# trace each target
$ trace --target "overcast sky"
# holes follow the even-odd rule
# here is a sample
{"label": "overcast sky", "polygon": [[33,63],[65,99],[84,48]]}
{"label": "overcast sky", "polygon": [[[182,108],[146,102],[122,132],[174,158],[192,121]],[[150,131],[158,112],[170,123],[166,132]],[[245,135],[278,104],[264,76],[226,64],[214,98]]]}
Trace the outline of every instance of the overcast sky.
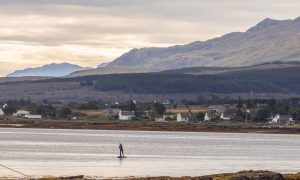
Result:
{"label": "overcast sky", "polygon": [[281,19],[293,19],[300,16],[300,0],[295,0],[0,0],[0,77],[12,71],[29,67],[35,67],[50,63],[68,62],[84,66],[94,67],[103,62],[110,61],[133,48],[167,46],[188,43],[199,40],[205,40],[235,31],[244,31],[266,18]]}

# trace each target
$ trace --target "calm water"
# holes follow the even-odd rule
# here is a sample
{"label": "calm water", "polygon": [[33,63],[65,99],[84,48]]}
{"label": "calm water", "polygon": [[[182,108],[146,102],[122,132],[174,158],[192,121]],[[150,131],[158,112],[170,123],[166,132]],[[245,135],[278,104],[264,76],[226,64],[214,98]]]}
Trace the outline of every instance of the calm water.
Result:
{"label": "calm water", "polygon": [[[259,169],[271,170],[284,173],[293,172],[300,172],[300,135],[294,135],[239,134],[217,133],[198,133],[164,132],[106,131],[76,130],[56,130],[34,129],[0,129],[0,163],[30,175],[78,175],[83,174],[89,176],[112,177],[135,176],[158,176],[162,175],[177,176],[189,175],[192,176],[226,172],[234,172],[242,170]],[[125,150],[125,154],[128,158],[121,161],[117,159],[119,142],[123,143]],[[17,174],[0,167],[0,172],[1,176],[12,176],[17,177]]]}

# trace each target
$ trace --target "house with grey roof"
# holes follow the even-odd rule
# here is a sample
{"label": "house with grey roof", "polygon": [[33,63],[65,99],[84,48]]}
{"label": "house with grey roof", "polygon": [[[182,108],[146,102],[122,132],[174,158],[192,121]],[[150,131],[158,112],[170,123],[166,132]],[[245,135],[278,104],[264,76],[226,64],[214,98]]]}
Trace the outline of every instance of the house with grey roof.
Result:
{"label": "house with grey roof", "polygon": [[284,115],[278,114],[276,116],[271,119],[268,123],[274,125],[287,125],[295,123],[295,121],[294,121],[292,116],[288,115]]}
{"label": "house with grey roof", "polygon": [[205,121],[209,121],[213,119],[218,119],[222,114],[223,113],[227,110],[226,106],[222,105],[210,105],[208,108],[208,110],[205,115],[204,120]]}
{"label": "house with grey roof", "polygon": [[25,110],[19,110],[15,113],[13,113],[13,116],[18,117],[25,117],[25,115],[30,115],[30,112]]}
{"label": "house with grey roof", "polygon": [[216,119],[218,119],[219,116],[217,115],[215,111],[210,111],[206,112],[204,117],[204,121],[208,121]]}
{"label": "house with grey roof", "polygon": [[177,116],[177,122],[188,122],[191,117],[191,114],[189,113],[179,113]]}

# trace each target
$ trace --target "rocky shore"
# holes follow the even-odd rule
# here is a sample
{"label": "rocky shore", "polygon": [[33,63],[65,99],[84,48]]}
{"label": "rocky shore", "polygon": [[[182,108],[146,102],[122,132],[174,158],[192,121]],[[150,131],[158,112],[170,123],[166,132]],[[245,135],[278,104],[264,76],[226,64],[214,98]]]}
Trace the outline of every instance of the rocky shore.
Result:
{"label": "rocky shore", "polygon": [[[204,176],[192,177],[169,177],[165,176],[161,177],[134,177],[120,178],[116,178],[104,179],[107,180],[300,180],[300,173],[294,174],[282,174],[274,172],[268,171],[240,171],[242,172],[232,173],[220,174]],[[92,180],[93,178],[89,178],[82,176],[76,176],[72,177],[62,177],[53,178],[51,177],[38,179],[41,180]]]}

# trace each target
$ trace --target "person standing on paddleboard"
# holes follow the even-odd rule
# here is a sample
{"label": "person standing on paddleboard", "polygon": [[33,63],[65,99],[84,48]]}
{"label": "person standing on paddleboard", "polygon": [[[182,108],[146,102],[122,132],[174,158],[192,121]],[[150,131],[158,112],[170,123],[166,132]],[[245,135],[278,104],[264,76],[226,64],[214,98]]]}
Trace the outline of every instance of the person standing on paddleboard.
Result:
{"label": "person standing on paddleboard", "polygon": [[120,154],[120,158],[123,157],[124,157],[123,145],[120,143],[119,146]]}

